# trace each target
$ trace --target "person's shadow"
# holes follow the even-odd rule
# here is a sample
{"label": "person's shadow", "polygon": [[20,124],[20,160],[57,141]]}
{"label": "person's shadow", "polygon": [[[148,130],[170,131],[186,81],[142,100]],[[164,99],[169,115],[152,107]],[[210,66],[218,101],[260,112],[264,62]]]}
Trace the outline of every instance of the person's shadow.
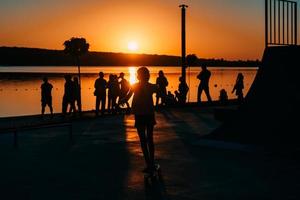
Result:
{"label": "person's shadow", "polygon": [[144,177],[144,182],[145,194],[146,200],[161,200],[168,199],[166,190],[162,174],[159,172],[157,176],[149,178]]}

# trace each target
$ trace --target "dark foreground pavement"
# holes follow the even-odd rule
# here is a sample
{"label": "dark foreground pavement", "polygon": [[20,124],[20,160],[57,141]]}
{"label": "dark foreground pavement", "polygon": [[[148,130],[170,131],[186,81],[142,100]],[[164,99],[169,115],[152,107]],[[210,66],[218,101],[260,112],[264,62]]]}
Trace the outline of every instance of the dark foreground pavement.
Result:
{"label": "dark foreground pavement", "polygon": [[[157,112],[157,125],[155,129],[156,157],[162,168],[161,179],[149,184],[145,182],[141,171],[144,166],[144,162],[134,124],[133,115],[123,115],[88,118],[73,121],[74,143],[70,143],[67,127],[42,128],[35,130],[26,130],[19,133],[19,147],[14,149],[12,143],[12,134],[0,134],[0,199],[61,200],[115,200],[170,199],[174,200],[239,199],[300,199],[300,165],[298,161],[289,157],[267,154],[248,146],[201,140],[199,136],[208,134],[221,124],[213,118],[212,108],[190,108],[168,109]],[[0,125],[5,126],[8,122],[2,119]]]}

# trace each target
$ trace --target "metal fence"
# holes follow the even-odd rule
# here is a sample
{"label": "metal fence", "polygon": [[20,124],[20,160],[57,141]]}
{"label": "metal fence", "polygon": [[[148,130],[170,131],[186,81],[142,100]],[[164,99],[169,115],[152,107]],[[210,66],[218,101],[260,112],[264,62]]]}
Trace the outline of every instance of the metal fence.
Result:
{"label": "metal fence", "polygon": [[297,2],[285,0],[265,0],[265,47],[271,46],[288,45],[297,45]]}

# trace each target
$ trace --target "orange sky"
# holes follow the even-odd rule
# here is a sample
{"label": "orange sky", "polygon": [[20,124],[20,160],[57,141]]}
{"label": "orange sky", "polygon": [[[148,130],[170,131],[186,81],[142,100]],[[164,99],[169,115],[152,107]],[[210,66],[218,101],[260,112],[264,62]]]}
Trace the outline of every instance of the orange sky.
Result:
{"label": "orange sky", "polygon": [[180,36],[180,10],[178,6],[181,2],[189,5],[187,12],[187,53],[195,53],[198,57],[203,58],[248,59],[261,59],[264,42],[264,0],[252,0],[248,2],[241,0],[213,0],[209,1],[199,0],[180,1],[176,0],[112,0],[106,1],[94,0],[0,0],[0,46],[16,46],[35,47],[53,49],[62,49],[63,42],[72,37],[85,37],[90,44],[90,50],[95,51],[124,52],[130,52],[127,46],[130,41],[135,41],[139,47],[136,53],[181,55]]}

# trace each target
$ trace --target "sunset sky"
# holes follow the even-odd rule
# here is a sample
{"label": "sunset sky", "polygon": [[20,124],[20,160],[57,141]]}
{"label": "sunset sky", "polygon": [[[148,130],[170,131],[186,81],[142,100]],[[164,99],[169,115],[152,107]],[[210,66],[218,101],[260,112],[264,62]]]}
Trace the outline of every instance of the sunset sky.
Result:
{"label": "sunset sky", "polygon": [[72,37],[85,37],[90,44],[90,51],[127,52],[157,54],[180,55],[181,50],[180,35],[180,19],[181,13],[178,5],[184,3],[188,5],[187,14],[187,53],[195,53],[198,57],[205,58],[250,59],[261,59],[264,43],[264,0],[161,0],[58,0],[0,0],[0,46],[12,46],[33,47],[53,49],[62,49],[64,41]]}

